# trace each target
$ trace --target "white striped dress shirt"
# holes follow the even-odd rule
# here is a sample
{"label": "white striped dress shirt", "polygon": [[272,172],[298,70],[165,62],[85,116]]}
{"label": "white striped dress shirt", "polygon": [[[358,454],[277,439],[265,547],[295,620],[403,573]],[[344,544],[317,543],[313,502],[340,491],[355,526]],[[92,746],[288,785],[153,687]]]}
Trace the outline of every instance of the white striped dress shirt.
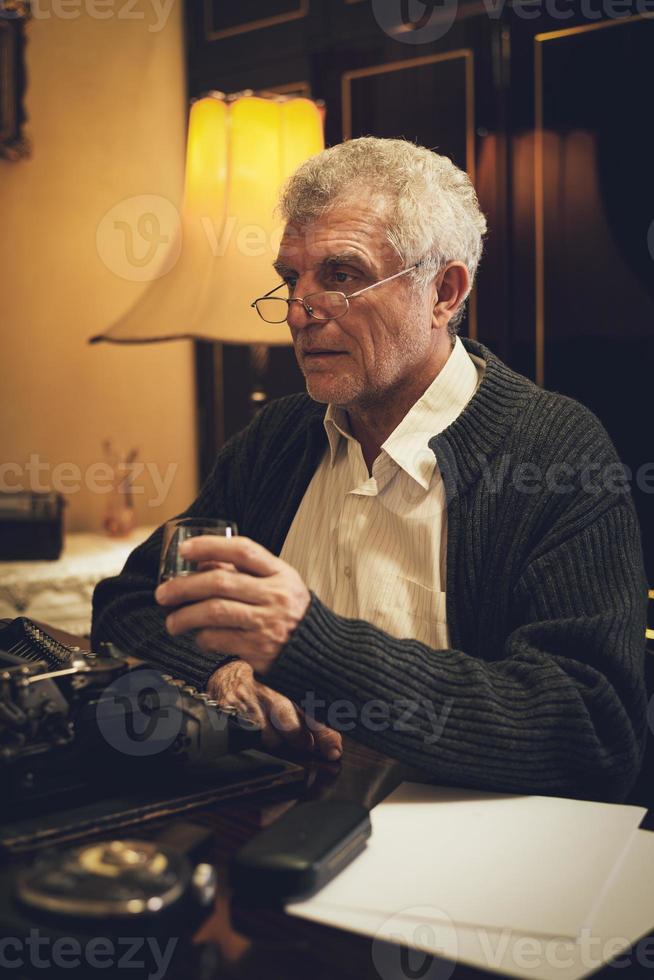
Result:
{"label": "white striped dress shirt", "polygon": [[324,421],[329,444],[299,506],[284,543],[280,557],[298,570],[305,583],[329,608],[346,617],[363,619],[399,638],[414,638],[436,649],[449,647],[445,597],[447,536],[447,518],[443,484],[434,453],[428,448],[428,440],[451,424],[471,399],[483,375],[484,361],[468,354],[458,336],[451,353],[439,374],[383,444],[369,476],[359,442],[350,433],[347,411],[328,405]]}

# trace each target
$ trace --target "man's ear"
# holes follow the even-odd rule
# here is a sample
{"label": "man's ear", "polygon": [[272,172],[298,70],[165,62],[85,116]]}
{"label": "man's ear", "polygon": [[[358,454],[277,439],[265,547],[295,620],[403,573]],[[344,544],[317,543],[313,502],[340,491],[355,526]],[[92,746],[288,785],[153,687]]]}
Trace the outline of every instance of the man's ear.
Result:
{"label": "man's ear", "polygon": [[433,314],[435,326],[445,326],[456,312],[467,295],[470,283],[470,278],[467,268],[463,262],[457,261],[448,264],[436,277],[437,293]]}

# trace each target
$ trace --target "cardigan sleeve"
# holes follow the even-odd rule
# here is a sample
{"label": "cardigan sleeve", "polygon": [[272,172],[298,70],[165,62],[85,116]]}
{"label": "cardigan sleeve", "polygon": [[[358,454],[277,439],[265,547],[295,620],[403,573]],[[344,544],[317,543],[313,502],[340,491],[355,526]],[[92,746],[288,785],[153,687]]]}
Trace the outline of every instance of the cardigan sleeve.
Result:
{"label": "cardigan sleeve", "polygon": [[644,653],[646,595],[639,530],[630,500],[609,507],[593,524],[576,530],[550,551],[527,563],[511,597],[511,627],[499,659],[474,657],[459,649],[434,650],[414,640],[394,638],[369,623],[336,615],[314,596],[306,614],[265,680],[336,727],[351,733],[361,741],[426,771],[437,780],[486,789],[618,800],[624,799],[638,774],[645,734]]}

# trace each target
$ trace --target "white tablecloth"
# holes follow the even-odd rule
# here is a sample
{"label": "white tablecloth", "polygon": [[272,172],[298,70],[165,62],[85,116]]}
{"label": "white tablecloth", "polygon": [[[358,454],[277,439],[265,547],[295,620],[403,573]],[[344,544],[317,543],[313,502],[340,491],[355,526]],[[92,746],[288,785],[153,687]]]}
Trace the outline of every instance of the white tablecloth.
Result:
{"label": "white tablecloth", "polygon": [[93,533],[71,533],[66,535],[62,556],[56,561],[22,561],[0,562],[0,618],[11,618],[24,615],[79,635],[89,635],[91,623],[91,603],[94,587],[101,580],[119,573],[132,550],[152,533],[153,527],[136,528],[128,537],[116,539]]}

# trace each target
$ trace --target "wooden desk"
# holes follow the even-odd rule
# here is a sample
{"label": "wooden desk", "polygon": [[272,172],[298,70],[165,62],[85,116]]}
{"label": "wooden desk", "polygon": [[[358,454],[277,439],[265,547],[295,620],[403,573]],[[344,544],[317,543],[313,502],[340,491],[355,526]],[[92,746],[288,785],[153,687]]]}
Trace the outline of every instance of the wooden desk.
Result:
{"label": "wooden desk", "polygon": [[[416,953],[411,961],[405,948],[293,917],[279,910],[247,908],[232,901],[227,883],[227,868],[230,857],[244,843],[298,801],[335,798],[357,801],[371,809],[403,780],[420,778],[421,774],[346,738],[343,759],[338,764],[306,759],[306,781],[302,784],[291,784],[252,798],[219,803],[192,812],[188,818],[212,830],[199,858],[216,866],[220,884],[216,905],[193,936],[179,929],[185,955],[174,957],[165,980],[216,980],[223,976],[247,980],[408,980],[415,978],[422,980],[467,980],[503,975]],[[84,646],[86,641],[45,626],[59,640]],[[166,828],[167,822],[145,825],[139,836],[150,836]],[[592,976],[615,978],[615,970],[607,966]],[[376,962],[384,964],[380,972],[372,958],[373,942]],[[299,759],[289,753],[287,758]]]}

